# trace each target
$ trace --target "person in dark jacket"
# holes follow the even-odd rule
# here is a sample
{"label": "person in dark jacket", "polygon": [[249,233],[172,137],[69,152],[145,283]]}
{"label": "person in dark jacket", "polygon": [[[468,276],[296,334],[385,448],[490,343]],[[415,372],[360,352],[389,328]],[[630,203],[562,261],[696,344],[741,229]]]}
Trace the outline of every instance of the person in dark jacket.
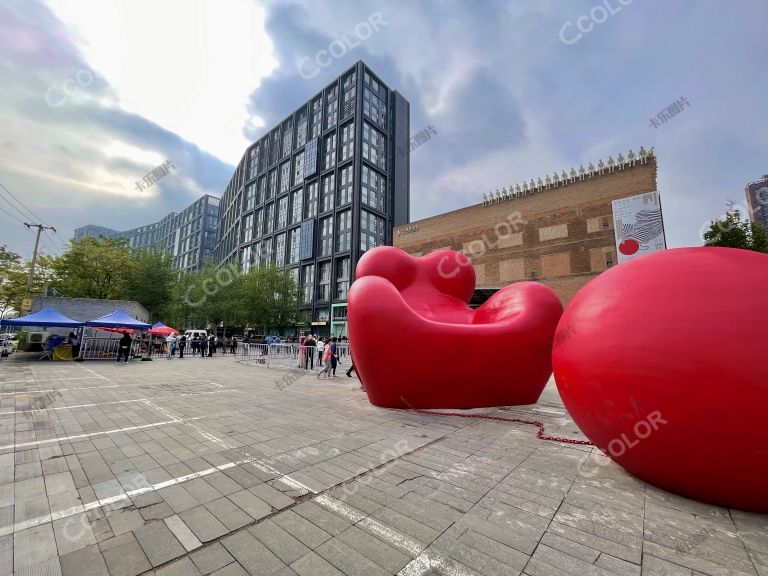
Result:
{"label": "person in dark jacket", "polygon": [[129,359],[130,354],[130,350],[132,342],[131,336],[126,332],[124,332],[122,337],[119,341],[118,346],[118,350],[117,363],[119,363],[122,356],[126,357],[125,358],[125,363],[127,363]]}
{"label": "person in dark jacket", "polygon": [[179,355],[180,353],[179,358],[182,359],[184,358],[184,351],[186,346],[187,340],[186,335],[182,335],[178,341]]}
{"label": "person in dark jacket", "polygon": [[206,357],[207,347],[208,342],[206,337],[205,336],[201,336],[199,345],[202,359]]}
{"label": "person in dark jacket", "polygon": [[312,334],[309,334],[306,338],[303,345],[305,346],[304,369],[314,369],[314,363],[315,351],[317,347],[317,343]]}

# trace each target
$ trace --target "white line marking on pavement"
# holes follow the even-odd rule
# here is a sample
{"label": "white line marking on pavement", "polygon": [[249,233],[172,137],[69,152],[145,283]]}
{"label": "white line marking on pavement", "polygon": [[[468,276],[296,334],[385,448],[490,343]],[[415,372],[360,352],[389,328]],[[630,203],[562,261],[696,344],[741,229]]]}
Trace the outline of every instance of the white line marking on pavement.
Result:
{"label": "white line marking on pavement", "polygon": [[[43,444],[74,440],[84,438],[100,435],[104,435],[121,432],[126,432],[154,427],[174,423],[183,423],[183,421],[178,419],[149,424],[111,430],[94,432],[91,433],[54,438],[23,443],[0,446],[0,450],[14,448],[19,448]],[[199,417],[191,418],[188,420],[195,420],[205,418],[208,416],[203,416]]]}
{"label": "white line marking on pavement", "polygon": [[[57,379],[54,383],[62,381],[83,380],[93,380],[95,377],[77,377],[73,378],[63,378]],[[7,381],[2,384],[13,384],[17,383],[32,384],[37,384],[42,382],[22,380],[17,380],[13,381]],[[14,394],[20,392],[40,392],[45,390],[34,390],[32,391],[4,392],[3,394]],[[114,384],[110,386],[100,386],[88,387],[91,388],[117,387],[119,386]],[[59,391],[70,390],[68,389],[59,389]],[[75,388],[78,389],[83,389],[81,388]],[[51,382],[46,382],[49,384]]]}
{"label": "white line marking on pavement", "polygon": [[[244,451],[228,444],[219,438],[209,433],[194,425],[185,422],[186,425],[194,429],[206,439],[219,445],[228,450],[234,450],[246,456],[250,461],[249,463],[256,467],[262,472],[276,476],[276,481],[286,484],[289,488],[307,493],[317,494],[317,491],[292,478],[287,475],[283,475],[279,470],[273,467],[264,461],[253,457]],[[145,404],[158,410],[167,417],[178,417],[172,413],[157,405],[147,400]]]}
{"label": "white line marking on pavement", "polygon": [[[145,398],[139,399],[115,401],[68,406],[52,407],[35,409],[4,412],[0,412],[0,416],[5,415],[33,412],[39,412],[49,410],[64,410],[91,407],[117,404],[138,402],[142,402],[149,399]],[[226,389],[195,393],[187,393],[152,397],[153,400],[164,398],[174,398],[221,393],[226,392],[239,392],[239,389]]]}

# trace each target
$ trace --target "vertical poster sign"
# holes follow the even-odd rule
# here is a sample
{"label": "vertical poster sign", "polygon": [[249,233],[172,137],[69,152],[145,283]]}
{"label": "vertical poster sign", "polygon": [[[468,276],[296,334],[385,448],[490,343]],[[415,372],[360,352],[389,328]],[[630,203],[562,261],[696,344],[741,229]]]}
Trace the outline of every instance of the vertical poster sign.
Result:
{"label": "vertical poster sign", "polygon": [[637,257],[652,253],[666,248],[659,192],[654,192],[642,194],[612,201],[612,209],[614,221],[615,238],[618,262],[619,264]]}

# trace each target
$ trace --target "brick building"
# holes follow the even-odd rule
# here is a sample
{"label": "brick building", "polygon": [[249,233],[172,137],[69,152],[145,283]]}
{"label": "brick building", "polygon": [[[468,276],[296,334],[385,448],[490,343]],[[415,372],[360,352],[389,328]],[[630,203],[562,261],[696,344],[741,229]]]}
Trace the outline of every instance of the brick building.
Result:
{"label": "brick building", "polygon": [[617,263],[614,223],[611,201],[656,191],[657,164],[653,151],[647,152],[641,148],[639,157],[631,151],[627,160],[620,154],[617,161],[610,157],[607,163],[600,160],[596,169],[590,162],[588,169],[583,168],[542,180],[486,196],[482,203],[396,227],[394,231],[394,245],[417,257],[440,248],[449,248],[463,252],[471,258],[477,277],[474,304],[479,304],[501,287],[520,280],[534,280],[550,285],[565,305],[580,288],[601,272]]}

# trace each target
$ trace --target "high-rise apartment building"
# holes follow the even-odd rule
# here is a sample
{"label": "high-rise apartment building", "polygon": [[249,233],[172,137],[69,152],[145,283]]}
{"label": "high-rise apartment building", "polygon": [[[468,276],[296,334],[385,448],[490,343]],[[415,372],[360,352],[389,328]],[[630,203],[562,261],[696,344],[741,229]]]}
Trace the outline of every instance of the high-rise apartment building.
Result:
{"label": "high-rise apartment building", "polygon": [[214,252],[218,222],[219,199],[209,195],[204,195],[179,213],[171,212],[158,222],[124,231],[120,231],[93,225],[89,225],[75,230],[74,237],[76,241],[86,237],[126,238],[130,248],[157,248],[165,250],[172,256],[174,269],[188,271],[201,268],[206,261],[214,262]]}
{"label": "high-rise apartment building", "polygon": [[763,225],[768,229],[768,174],[765,174],[760,180],[747,184],[745,188],[745,192],[747,199],[750,221]]}
{"label": "high-rise apartment building", "polygon": [[236,263],[244,272],[253,267],[271,265],[288,269],[300,290],[301,328],[324,334],[346,335],[347,292],[358,260],[364,252],[379,245],[392,244],[392,227],[409,222],[409,102],[385,84],[360,60],[350,68],[290,114],[247,149],[222,197],[219,212],[220,219],[215,256],[217,263]]}

